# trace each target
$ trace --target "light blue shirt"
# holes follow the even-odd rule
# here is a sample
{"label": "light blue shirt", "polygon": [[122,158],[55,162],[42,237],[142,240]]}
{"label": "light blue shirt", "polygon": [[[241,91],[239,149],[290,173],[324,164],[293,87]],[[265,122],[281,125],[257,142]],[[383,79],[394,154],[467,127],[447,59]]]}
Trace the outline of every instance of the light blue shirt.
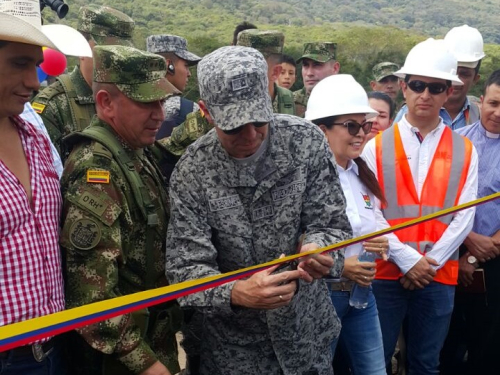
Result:
{"label": "light blue shirt", "polygon": [[23,113],[20,116],[23,120],[32,124],[35,128],[39,130],[46,136],[50,143],[53,159],[53,165],[60,179],[63,171],[63,167],[61,159],[55,147],[52,143],[49,136],[47,131],[40,116],[36,113],[29,102],[25,104]]}
{"label": "light blue shirt", "polygon": [[[444,123],[453,130],[456,130],[467,126],[467,122],[466,113],[468,111],[470,116],[470,103],[468,98],[466,96],[466,100],[463,107],[460,112],[453,121],[447,111],[443,106],[440,110],[439,116],[442,118]],[[400,110],[394,119],[393,124],[398,123],[401,119],[408,111],[407,105],[404,105]]]}
{"label": "light blue shirt", "polygon": [[[466,126],[456,132],[471,140],[477,151],[479,159],[478,178],[478,198],[484,197],[500,191],[500,134],[488,133],[479,120],[472,125]],[[490,237],[500,230],[500,198],[477,206],[473,227],[473,231],[479,234]]]}

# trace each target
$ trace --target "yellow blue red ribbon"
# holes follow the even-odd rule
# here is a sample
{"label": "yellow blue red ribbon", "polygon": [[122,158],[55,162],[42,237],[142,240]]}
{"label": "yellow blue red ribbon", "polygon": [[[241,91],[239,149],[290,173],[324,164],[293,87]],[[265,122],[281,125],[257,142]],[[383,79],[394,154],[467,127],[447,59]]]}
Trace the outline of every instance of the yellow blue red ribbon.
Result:
{"label": "yellow blue red ribbon", "polygon": [[199,279],[187,281],[181,283],[98,302],[25,321],[0,327],[0,352],[33,342],[41,339],[59,334],[84,326],[155,305],[218,286],[233,281],[244,278],[267,268],[303,257],[321,253],[334,251],[341,248],[421,223],[430,220],[457,212],[495,199],[500,198],[500,192],[463,204],[431,214],[382,230],[304,253],[296,254],[261,264],[230,272]]}

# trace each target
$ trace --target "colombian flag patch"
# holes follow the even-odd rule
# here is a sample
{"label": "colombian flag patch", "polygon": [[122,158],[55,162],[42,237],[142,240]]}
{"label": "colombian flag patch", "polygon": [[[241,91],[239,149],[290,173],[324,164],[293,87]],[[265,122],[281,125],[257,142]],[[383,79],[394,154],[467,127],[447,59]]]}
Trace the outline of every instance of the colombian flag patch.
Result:
{"label": "colombian flag patch", "polygon": [[35,102],[31,104],[33,108],[37,114],[41,114],[44,110],[46,106],[40,103]]}
{"label": "colombian flag patch", "polygon": [[102,183],[109,184],[110,180],[110,173],[109,171],[89,170],[87,172],[87,182],[90,183]]}

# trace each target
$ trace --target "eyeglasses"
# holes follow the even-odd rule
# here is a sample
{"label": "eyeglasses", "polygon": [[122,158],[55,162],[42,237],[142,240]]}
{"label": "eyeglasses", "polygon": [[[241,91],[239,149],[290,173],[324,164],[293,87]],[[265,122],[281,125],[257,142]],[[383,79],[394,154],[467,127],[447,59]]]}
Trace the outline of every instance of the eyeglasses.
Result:
{"label": "eyeglasses", "polygon": [[[235,135],[240,133],[246,125],[246,124],[230,130],[223,130],[224,133],[228,135]],[[256,128],[260,128],[268,124],[267,122],[253,122],[255,123],[250,123]]]}
{"label": "eyeglasses", "polygon": [[374,123],[366,121],[361,124],[353,120],[348,120],[342,123],[332,123],[332,125],[341,125],[347,128],[349,134],[353,136],[356,136],[359,132],[362,128],[365,135],[371,132],[372,124]]}
{"label": "eyeglasses", "polygon": [[429,89],[429,93],[433,95],[437,95],[442,93],[446,91],[448,87],[449,86],[443,83],[435,82],[428,83],[418,80],[414,80],[407,83],[409,88],[413,91],[417,93],[423,93],[427,87]]}

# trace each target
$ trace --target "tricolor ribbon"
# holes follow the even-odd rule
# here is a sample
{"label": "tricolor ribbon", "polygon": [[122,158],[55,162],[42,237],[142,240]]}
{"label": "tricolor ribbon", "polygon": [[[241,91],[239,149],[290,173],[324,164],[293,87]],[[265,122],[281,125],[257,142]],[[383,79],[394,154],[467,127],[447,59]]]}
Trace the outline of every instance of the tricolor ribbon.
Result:
{"label": "tricolor ribbon", "polygon": [[265,263],[226,273],[199,279],[186,281],[181,283],[106,300],[17,323],[0,327],[0,352],[24,345],[48,337],[63,333],[71,330],[165,302],[198,292],[213,288],[226,283],[244,278],[267,268],[307,256],[333,251],[389,233],[457,212],[495,199],[500,198],[500,192],[482,198],[415,219],[378,231],[307,252],[292,255]]}

